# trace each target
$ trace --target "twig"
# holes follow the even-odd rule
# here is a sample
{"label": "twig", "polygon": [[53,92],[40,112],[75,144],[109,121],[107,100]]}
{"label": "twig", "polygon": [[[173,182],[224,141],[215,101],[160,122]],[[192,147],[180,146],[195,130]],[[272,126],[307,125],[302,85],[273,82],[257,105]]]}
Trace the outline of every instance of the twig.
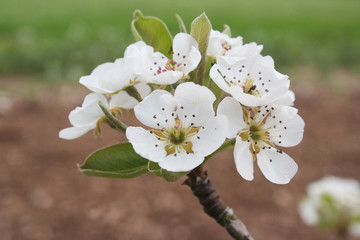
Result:
{"label": "twig", "polygon": [[208,177],[206,172],[203,171],[202,168],[196,168],[187,174],[188,179],[183,183],[190,186],[194,195],[198,198],[206,213],[217,221],[221,226],[225,227],[228,232],[234,239],[239,240],[254,240],[248,232],[245,225],[236,216],[231,208],[225,205]]}

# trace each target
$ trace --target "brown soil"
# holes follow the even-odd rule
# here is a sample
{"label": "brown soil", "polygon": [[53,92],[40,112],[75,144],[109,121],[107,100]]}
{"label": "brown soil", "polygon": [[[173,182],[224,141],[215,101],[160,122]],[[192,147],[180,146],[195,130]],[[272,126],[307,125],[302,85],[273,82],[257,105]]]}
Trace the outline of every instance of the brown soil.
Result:
{"label": "brown soil", "polygon": [[[109,179],[84,176],[77,171],[76,163],[81,163],[88,154],[100,147],[126,140],[123,136],[105,126],[103,138],[96,139],[90,134],[73,141],[58,140],[58,130],[69,126],[67,116],[70,110],[81,103],[87,91],[67,86],[54,88],[39,88],[32,97],[9,96],[0,98],[0,240],[62,240],[66,239],[103,240],[120,240],[205,239],[209,240],[230,239],[225,230],[203,212],[200,205],[187,186],[181,184],[185,178],[173,183],[168,183],[150,173],[134,179]],[[290,184],[282,186],[272,184],[264,178],[260,171],[256,168],[254,181],[248,182],[242,179],[236,171],[231,151],[219,154],[206,164],[209,175],[225,203],[232,207],[247,226],[249,230],[256,240],[305,239],[338,239],[331,233],[318,231],[303,224],[297,212],[298,202],[305,192],[305,186],[310,182],[328,175],[333,175],[360,179],[360,150],[359,146],[360,138],[360,90],[354,89],[348,94],[335,94],[328,90],[316,89],[302,86],[295,88],[297,99],[295,104],[306,123],[304,139],[299,146],[284,150],[296,160],[300,170]],[[8,93],[20,88],[21,84],[8,81]]]}

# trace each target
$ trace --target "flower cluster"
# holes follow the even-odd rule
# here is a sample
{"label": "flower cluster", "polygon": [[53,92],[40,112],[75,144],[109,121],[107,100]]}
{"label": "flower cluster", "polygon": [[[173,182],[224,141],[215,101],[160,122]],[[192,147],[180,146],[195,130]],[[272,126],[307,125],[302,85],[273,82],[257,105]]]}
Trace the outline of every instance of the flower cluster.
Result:
{"label": "flower cluster", "polygon": [[[293,92],[289,90],[290,82],[289,78],[275,70],[273,59],[269,56],[261,56],[263,46],[253,43],[243,44],[242,37],[232,38],[226,34],[212,29],[204,46],[208,46],[203,55],[201,54],[200,43],[187,33],[178,33],[174,38],[170,56],[156,50],[143,41],[139,41],[127,47],[123,57],[112,63],[106,63],[99,66],[89,75],[80,78],[80,82],[93,92],[86,97],[82,106],[72,111],[69,116],[72,127],[64,129],[60,132],[60,137],[66,139],[74,139],[94,128],[96,133],[101,133],[100,122],[106,122],[107,118],[98,103],[102,103],[114,117],[121,118],[122,109],[133,109],[137,119],[147,127],[127,127],[126,134],[136,153],[150,161],[158,163],[161,168],[174,172],[184,172],[189,171],[202,164],[207,157],[216,151],[223,150],[225,141],[234,145],[234,156],[236,169],[245,180],[253,180],[253,166],[255,161],[266,178],[272,182],[279,184],[288,183],[297,171],[297,165],[292,158],[276,146],[288,147],[297,145],[302,139],[304,126],[304,122],[292,106],[295,99]],[[202,75],[192,74],[195,69],[202,69],[208,72],[206,82],[195,77]],[[222,93],[229,95],[222,99]],[[201,61],[204,66],[198,66]],[[217,108],[217,115],[213,107]]]}
{"label": "flower cluster", "polygon": [[316,226],[320,228],[331,229],[340,232],[348,231],[355,236],[360,236],[360,183],[355,180],[329,176],[308,185],[306,198],[301,201],[299,207],[299,212],[303,220],[307,225]]}

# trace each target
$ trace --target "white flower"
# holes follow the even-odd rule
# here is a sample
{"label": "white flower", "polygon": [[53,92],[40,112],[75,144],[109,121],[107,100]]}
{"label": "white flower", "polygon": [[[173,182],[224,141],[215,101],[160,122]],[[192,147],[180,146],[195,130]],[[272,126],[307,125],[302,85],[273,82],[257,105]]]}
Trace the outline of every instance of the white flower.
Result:
{"label": "white flower", "polygon": [[209,43],[207,53],[210,57],[215,58],[222,56],[250,57],[258,56],[259,57],[261,56],[260,53],[263,47],[262,45],[257,45],[255,42],[243,45],[242,37],[239,36],[235,38],[230,38],[228,35],[212,29],[209,39]]}
{"label": "white flower", "polygon": [[273,183],[284,184],[288,183],[296,173],[298,168],[297,165],[292,158],[282,151],[275,148],[275,145],[286,147],[295,146],[301,141],[303,136],[304,122],[301,117],[297,114],[297,109],[286,106],[267,105],[259,108],[243,109],[240,103],[231,97],[227,97],[219,104],[218,111],[218,115],[224,114],[228,119],[228,128],[227,137],[232,138],[236,137],[236,141],[234,151],[234,156],[236,167],[240,175],[245,179],[250,181],[254,179],[253,172],[253,163],[256,159],[259,167],[265,177]]}
{"label": "white flower", "polygon": [[163,85],[164,84],[173,84],[179,80],[187,78],[189,73],[195,69],[199,63],[201,58],[201,55],[198,49],[198,43],[191,35],[184,33],[179,33],[174,37],[172,49],[173,53],[173,58],[169,59],[160,52],[154,52],[152,47],[148,46],[142,42],[136,44],[125,53],[126,58],[132,57],[132,63],[142,66],[143,70],[140,78],[146,82]]}
{"label": "white flower", "polygon": [[210,69],[210,76],[219,87],[224,91],[230,94],[245,106],[259,106],[272,103],[283,98],[288,100],[285,102],[291,102],[291,97],[289,91],[290,80],[289,82],[288,77],[276,71],[274,67],[274,61],[269,55],[256,60],[252,58],[243,58],[242,60],[234,61],[230,61],[232,58],[219,57],[216,64]]}
{"label": "white flower", "polygon": [[129,96],[124,92],[120,92],[120,93],[112,95],[109,103],[107,99],[104,95],[97,93],[91,93],[86,96],[83,103],[81,107],[77,107],[69,113],[69,120],[73,127],[65,128],[59,132],[59,137],[65,139],[69,140],[77,138],[100,126],[98,126],[105,116],[99,105],[99,101],[111,112],[119,112],[122,108],[126,109],[130,109],[134,107],[138,102],[133,98]]}
{"label": "white flower", "polygon": [[351,179],[346,179],[332,176],[328,176],[318,181],[312,183],[307,186],[307,196],[304,200],[300,202],[299,208],[299,212],[303,220],[307,225],[314,226],[319,226],[342,231],[347,228],[350,233],[355,236],[360,236],[360,184],[358,181]]}
{"label": "white flower", "polygon": [[138,154],[154,162],[158,162],[161,167],[169,171],[179,172],[180,171],[188,171],[198,166],[203,162],[205,157],[213,152],[221,146],[225,139],[225,133],[227,129],[226,118],[222,116],[215,117],[213,106],[215,100],[215,96],[208,88],[197,85],[191,82],[181,84],[177,87],[173,96],[169,92],[162,90],[155,90],[134,108],[135,114],[140,122],[150,127],[148,131],[141,127],[128,127],[126,133],[127,137]]}

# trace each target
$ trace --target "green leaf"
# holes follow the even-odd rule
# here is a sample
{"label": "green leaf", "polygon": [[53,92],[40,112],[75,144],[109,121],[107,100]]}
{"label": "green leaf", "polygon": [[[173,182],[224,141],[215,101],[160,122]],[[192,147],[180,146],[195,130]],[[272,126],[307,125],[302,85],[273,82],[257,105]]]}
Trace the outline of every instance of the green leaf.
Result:
{"label": "green leaf", "polygon": [[205,72],[206,58],[208,43],[210,34],[212,27],[212,26],[208,18],[205,13],[203,13],[192,22],[191,27],[191,34],[198,43],[199,45],[199,50],[201,54],[201,60],[197,68],[193,71],[191,76],[194,82],[199,84],[202,85],[204,77]]}
{"label": "green leaf", "polygon": [[172,58],[172,37],[167,27],[163,21],[155,17],[149,16],[143,16],[140,10],[136,10],[134,13],[134,18],[131,24],[132,33],[137,41],[143,40],[147,44],[153,47],[155,51],[159,51],[169,58]]}
{"label": "green leaf", "polygon": [[148,160],[142,157],[136,153],[130,143],[122,143],[106,147],[95,152],[90,155],[81,166],[78,166],[79,171],[85,175],[115,178],[133,178],[148,172]]}
{"label": "green leaf", "polygon": [[148,170],[155,175],[164,179],[169,182],[173,182],[177,180],[188,173],[189,172],[171,172],[161,168],[157,163],[149,161],[148,166]]}
{"label": "green leaf", "polygon": [[231,31],[230,27],[226,24],[224,24],[224,29],[222,33],[226,34],[227,35],[231,38]]}
{"label": "green leaf", "polygon": [[179,24],[180,32],[188,33],[187,32],[186,27],[181,17],[179,16],[181,15],[176,14],[175,15],[177,19]]}

